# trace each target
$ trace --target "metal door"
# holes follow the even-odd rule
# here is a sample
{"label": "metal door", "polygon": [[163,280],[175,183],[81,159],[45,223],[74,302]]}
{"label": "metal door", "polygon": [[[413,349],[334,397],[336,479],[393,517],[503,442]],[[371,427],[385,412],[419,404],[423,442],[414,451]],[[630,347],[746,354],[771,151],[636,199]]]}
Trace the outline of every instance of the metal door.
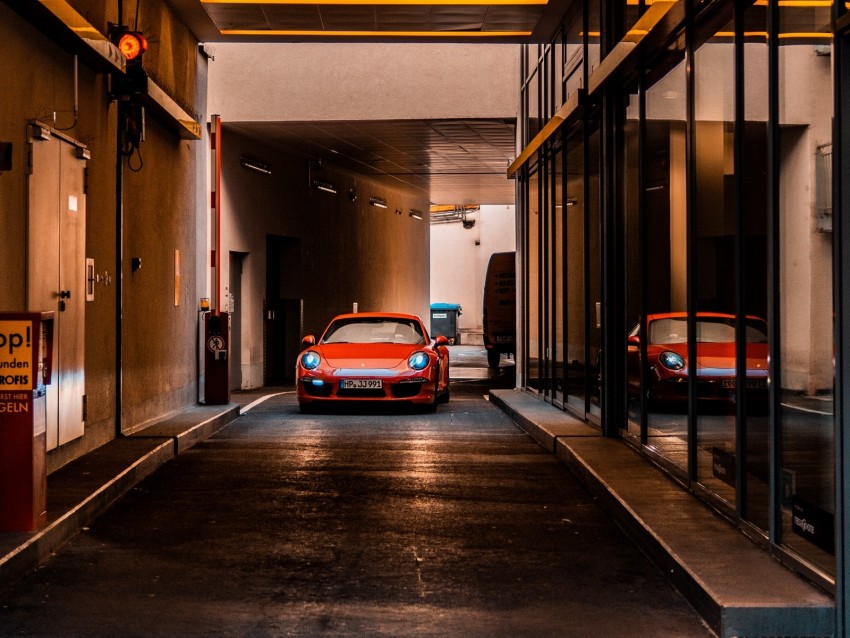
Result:
{"label": "metal door", "polygon": [[28,310],[55,310],[54,381],[47,389],[47,448],[51,449],[84,435],[84,392],[85,229],[86,215],[85,178],[86,152],[82,146],[41,126],[34,126],[30,144],[31,158],[28,185],[28,268],[27,272]]}

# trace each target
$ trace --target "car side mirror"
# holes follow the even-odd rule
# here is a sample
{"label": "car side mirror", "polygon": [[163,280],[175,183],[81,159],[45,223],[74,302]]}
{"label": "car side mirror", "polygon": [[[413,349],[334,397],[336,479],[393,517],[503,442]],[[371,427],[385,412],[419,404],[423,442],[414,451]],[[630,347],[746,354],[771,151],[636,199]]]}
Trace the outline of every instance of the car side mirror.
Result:
{"label": "car side mirror", "polygon": [[442,335],[435,337],[435,345],[438,346],[445,346],[449,345],[449,341],[447,337],[443,335]]}
{"label": "car side mirror", "polygon": [[639,346],[640,344],[640,337],[637,335],[632,335],[628,337],[628,345]]}
{"label": "car side mirror", "polygon": [[313,346],[316,344],[316,340],[315,336],[311,335],[308,335],[303,338],[301,342],[302,346],[306,347]]}

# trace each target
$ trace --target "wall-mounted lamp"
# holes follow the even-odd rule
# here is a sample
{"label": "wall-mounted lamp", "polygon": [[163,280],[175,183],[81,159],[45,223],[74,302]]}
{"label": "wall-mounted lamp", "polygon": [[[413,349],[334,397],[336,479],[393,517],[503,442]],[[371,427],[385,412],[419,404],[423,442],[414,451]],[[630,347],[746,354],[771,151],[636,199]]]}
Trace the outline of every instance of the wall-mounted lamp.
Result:
{"label": "wall-mounted lamp", "polygon": [[422,220],[423,218],[422,212],[416,209],[410,209],[409,213],[409,217],[414,218],[412,219]]}
{"label": "wall-mounted lamp", "polygon": [[330,193],[335,194],[337,193],[337,189],[333,184],[319,180],[313,180],[312,185],[318,190]]}
{"label": "wall-mounted lamp", "polygon": [[575,206],[579,203],[578,202],[577,198],[567,198],[566,203],[567,206]]}
{"label": "wall-mounted lamp", "polygon": [[375,207],[387,209],[387,205],[386,201],[382,199],[374,197],[370,197],[370,205]]}
{"label": "wall-mounted lamp", "polygon": [[142,263],[142,261],[140,257],[132,257],[131,260],[131,270],[134,272],[141,269]]}
{"label": "wall-mounted lamp", "polygon": [[267,164],[258,160],[251,159],[244,157],[240,157],[240,166],[246,169],[253,170],[261,173],[270,175],[272,172]]}

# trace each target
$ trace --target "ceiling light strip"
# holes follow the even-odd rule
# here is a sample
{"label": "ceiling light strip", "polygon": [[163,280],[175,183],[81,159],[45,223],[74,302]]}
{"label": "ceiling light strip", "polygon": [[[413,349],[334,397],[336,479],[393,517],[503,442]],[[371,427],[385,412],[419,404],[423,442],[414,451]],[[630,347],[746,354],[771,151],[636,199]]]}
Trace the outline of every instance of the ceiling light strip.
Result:
{"label": "ceiling light strip", "polygon": [[548,0],[317,0],[313,2],[307,2],[303,0],[202,0],[202,4],[224,4],[237,5],[241,4],[284,5],[301,5],[305,4],[316,5],[388,5],[399,6],[422,5],[458,6],[481,5],[546,5]]}
{"label": "ceiling light strip", "polygon": [[483,38],[530,37],[531,31],[429,31],[378,31],[308,30],[256,30],[224,29],[219,32],[226,36],[270,36],[333,37],[395,37],[438,38]]}

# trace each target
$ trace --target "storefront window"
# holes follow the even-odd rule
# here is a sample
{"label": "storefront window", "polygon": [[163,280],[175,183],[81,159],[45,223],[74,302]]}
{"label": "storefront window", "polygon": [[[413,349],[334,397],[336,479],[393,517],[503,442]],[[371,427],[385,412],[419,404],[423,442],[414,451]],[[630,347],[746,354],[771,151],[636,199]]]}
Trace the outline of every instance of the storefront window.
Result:
{"label": "storefront window", "polygon": [[778,378],[780,399],[782,502],[782,542],[821,569],[834,573],[834,444],[835,436],[833,391],[834,365],[832,278],[832,210],[818,208],[818,181],[831,182],[831,163],[823,160],[832,150],[832,113],[831,6],[799,7],[779,4],[779,92],[778,221],[779,285],[779,335],[780,349]]}
{"label": "storefront window", "polygon": [[601,25],[600,21],[601,9],[601,0],[587,0],[587,51],[586,56],[588,75],[592,74],[601,61]]}
{"label": "storefront window", "polygon": [[586,410],[586,400],[585,307],[585,229],[584,146],[580,131],[567,141],[567,167],[566,172],[567,186],[565,206],[566,213],[567,321],[567,350],[566,355],[568,404],[583,416]]}
{"label": "storefront window", "polygon": [[587,204],[586,219],[587,248],[588,256],[587,260],[588,312],[587,323],[588,357],[587,380],[589,395],[589,414],[597,417],[601,416],[601,380],[602,317],[601,226],[602,214],[600,196],[600,149],[601,137],[598,127],[590,133],[587,139],[586,170],[587,178],[586,189],[586,200]]}
{"label": "storefront window", "polygon": [[570,98],[575,91],[585,86],[583,34],[581,12],[574,12],[568,20],[565,35],[563,86],[565,101]]}
{"label": "storefront window", "polygon": [[646,355],[641,361],[646,385],[644,392],[647,409],[647,448],[684,472],[688,471],[688,409],[689,383],[685,362],[687,355],[687,288],[688,241],[687,228],[686,153],[687,90],[684,59],[679,58],[653,70],[647,80],[652,83],[646,91],[645,144],[643,155],[643,209],[645,234],[643,271],[645,280],[643,324],[629,335],[629,342]]}
{"label": "storefront window", "polygon": [[[735,72],[734,25],[730,23],[721,29],[718,35],[707,33],[699,40],[708,39],[694,52],[694,191],[693,254],[695,316],[691,318],[695,341],[688,357],[689,367],[695,367],[696,383],[696,479],[734,507],[737,484],[736,412],[737,390],[737,261],[736,257],[737,211],[735,196]],[[763,318],[747,325],[747,383],[762,384],[765,395],[767,391],[767,345],[766,324]]]}
{"label": "storefront window", "polygon": [[564,401],[564,356],[565,352],[564,291],[564,250],[565,222],[567,211],[564,205],[564,173],[565,151],[563,143],[553,158],[553,205],[551,275],[554,315],[552,324],[553,358],[552,386],[553,390],[553,399],[561,405]]}
{"label": "storefront window", "polygon": [[[768,133],[768,104],[769,86],[766,6],[753,4],[744,13],[742,53],[744,68],[743,87],[744,119],[738,130],[741,158],[737,171],[739,175],[741,215],[741,258],[740,262],[743,308],[744,316],[768,319]],[[745,448],[746,472],[739,480],[739,489],[744,490],[742,517],[766,532],[769,528],[770,445],[769,410],[760,381],[753,381],[754,387],[744,386],[737,395],[743,402],[743,420],[738,427],[742,429]]]}
{"label": "storefront window", "polygon": [[526,323],[527,335],[525,371],[527,387],[540,391],[541,363],[541,350],[542,346],[540,330],[540,270],[539,266],[540,252],[540,172],[536,170],[531,175],[528,182],[528,197],[526,219]]}
{"label": "storefront window", "polygon": [[[640,176],[639,172],[640,142],[639,127],[640,107],[639,96],[636,89],[631,89],[623,123],[623,137],[624,143],[621,160],[623,180],[621,190],[624,210],[625,232],[626,327],[638,335],[642,308],[642,261],[641,257],[643,232],[641,227],[640,210]],[[642,419],[642,401],[641,356],[639,340],[628,340],[626,357],[627,407],[626,436],[639,440],[641,435]]]}

